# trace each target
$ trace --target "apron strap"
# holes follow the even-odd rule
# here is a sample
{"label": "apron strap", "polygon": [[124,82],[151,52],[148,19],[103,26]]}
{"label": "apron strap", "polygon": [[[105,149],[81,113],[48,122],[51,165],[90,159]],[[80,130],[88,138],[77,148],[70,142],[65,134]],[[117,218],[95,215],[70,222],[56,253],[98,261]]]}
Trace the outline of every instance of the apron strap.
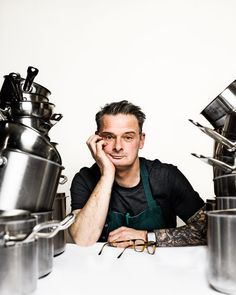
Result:
{"label": "apron strap", "polygon": [[145,164],[143,159],[140,158],[141,166],[141,177],[144,189],[144,190],[148,204],[148,205],[150,209],[155,201],[153,198],[150,186],[149,179],[149,175]]}

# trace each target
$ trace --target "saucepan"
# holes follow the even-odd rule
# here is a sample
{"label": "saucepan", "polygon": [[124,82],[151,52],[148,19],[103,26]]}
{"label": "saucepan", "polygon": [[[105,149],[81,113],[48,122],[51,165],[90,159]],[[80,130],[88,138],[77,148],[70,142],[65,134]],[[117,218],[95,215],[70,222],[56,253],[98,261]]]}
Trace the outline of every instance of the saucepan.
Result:
{"label": "saucepan", "polygon": [[208,217],[208,245],[207,278],[210,285],[217,290],[224,293],[231,294],[236,294],[236,262],[235,253],[236,237],[235,233],[236,225],[236,209],[229,209],[227,210],[221,210],[211,211],[207,213]]}
{"label": "saucepan", "polygon": [[0,294],[10,294],[12,295],[27,294],[34,291],[37,287],[38,271],[38,246],[37,239],[40,238],[49,239],[54,237],[60,230],[64,230],[70,226],[74,221],[75,218],[73,214],[69,214],[65,219],[60,222],[55,220],[48,221],[40,223],[37,223],[37,218],[28,211],[24,210],[0,210],[0,259],[1,263],[0,270]]}
{"label": "saucepan", "polygon": [[227,114],[231,113],[236,107],[236,81],[234,81],[225,89],[212,101],[203,109],[201,113],[212,125],[214,127],[217,129],[223,126],[225,122],[225,118]]}

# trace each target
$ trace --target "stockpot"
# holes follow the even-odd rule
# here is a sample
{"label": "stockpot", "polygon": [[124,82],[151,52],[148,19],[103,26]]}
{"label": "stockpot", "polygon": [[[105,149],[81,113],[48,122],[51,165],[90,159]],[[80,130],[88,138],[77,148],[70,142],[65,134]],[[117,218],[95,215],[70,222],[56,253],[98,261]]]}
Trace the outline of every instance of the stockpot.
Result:
{"label": "stockpot", "polygon": [[[61,220],[65,218],[66,214],[66,201],[67,195],[66,197],[65,193],[57,193],[53,205],[53,219],[57,220]],[[61,231],[54,237],[53,241],[54,249],[54,256],[57,256],[61,254],[65,251],[66,243],[66,230],[62,231]]]}
{"label": "stockpot", "polygon": [[236,196],[217,196],[216,201],[217,209],[219,210],[232,209],[236,209]]}
{"label": "stockpot", "polygon": [[59,183],[61,184],[65,183],[67,179],[61,172],[64,168],[64,167],[56,163],[34,155],[14,150],[2,150],[0,154],[0,209],[4,210],[13,209],[23,209],[35,212],[52,210],[52,208],[57,189]]}
{"label": "stockpot", "polygon": [[67,216],[61,222],[53,220],[37,224],[36,217],[28,211],[22,210],[12,210],[4,211],[0,210],[0,257],[1,261],[0,274],[0,294],[9,295],[18,295],[27,294],[34,291],[36,289],[38,276],[38,262],[39,244],[37,239],[39,238],[52,239],[60,230],[64,230],[70,226],[74,221],[75,217],[72,213]]}
{"label": "stockpot", "polygon": [[35,94],[40,95],[47,98],[51,95],[51,92],[46,88],[41,85],[34,82],[31,85],[28,91],[23,90],[24,86],[26,80],[22,78],[20,83],[21,85],[21,87],[23,94],[24,97],[24,93]]}
{"label": "stockpot", "polygon": [[224,293],[231,294],[236,294],[236,258],[235,253],[236,237],[235,233],[236,225],[236,209],[228,210],[221,210],[211,211],[207,213],[208,217],[208,249],[207,276],[209,284],[219,291]]}
{"label": "stockpot", "polygon": [[236,81],[234,81],[225,89],[213,100],[202,110],[201,114],[211,123],[214,128],[218,128],[223,126],[225,122],[225,118],[227,114],[231,113],[236,107]]}
{"label": "stockpot", "polygon": [[61,165],[61,159],[60,155],[54,145],[52,145],[48,139],[37,131],[29,127],[19,123],[10,122],[6,121],[0,121],[0,150],[9,149],[14,149],[44,158],[55,162]]}

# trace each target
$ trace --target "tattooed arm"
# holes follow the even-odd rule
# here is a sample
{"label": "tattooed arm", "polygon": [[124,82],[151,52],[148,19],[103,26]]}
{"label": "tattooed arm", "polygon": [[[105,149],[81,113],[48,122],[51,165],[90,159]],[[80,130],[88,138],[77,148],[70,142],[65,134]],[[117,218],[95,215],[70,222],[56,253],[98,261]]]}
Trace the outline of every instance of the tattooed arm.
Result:
{"label": "tattooed arm", "polygon": [[168,229],[155,230],[156,240],[158,246],[187,246],[194,245],[192,246],[201,245],[206,245],[206,227],[207,223],[206,220],[205,205],[200,210],[196,212],[193,216],[189,218],[185,225],[180,227]]}

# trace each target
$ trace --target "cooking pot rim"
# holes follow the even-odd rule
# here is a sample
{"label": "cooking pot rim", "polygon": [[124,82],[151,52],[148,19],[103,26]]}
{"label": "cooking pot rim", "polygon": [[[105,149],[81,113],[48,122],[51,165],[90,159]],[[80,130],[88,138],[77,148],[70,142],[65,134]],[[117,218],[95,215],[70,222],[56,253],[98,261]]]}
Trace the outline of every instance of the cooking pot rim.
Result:
{"label": "cooking pot rim", "polygon": [[14,149],[13,149],[7,148],[9,149],[4,149],[1,151],[0,152],[0,156],[4,156],[3,157],[10,152],[11,154],[11,152],[15,153],[22,154],[31,158],[37,159],[42,161],[50,163],[61,168],[61,170],[65,169],[65,167],[59,164],[58,163],[36,155],[30,153],[26,153],[26,152]]}
{"label": "cooking pot rim", "polygon": [[215,216],[221,218],[227,217],[228,218],[236,218],[236,208],[234,208],[232,209],[216,210],[206,212],[208,216],[213,217]]}

